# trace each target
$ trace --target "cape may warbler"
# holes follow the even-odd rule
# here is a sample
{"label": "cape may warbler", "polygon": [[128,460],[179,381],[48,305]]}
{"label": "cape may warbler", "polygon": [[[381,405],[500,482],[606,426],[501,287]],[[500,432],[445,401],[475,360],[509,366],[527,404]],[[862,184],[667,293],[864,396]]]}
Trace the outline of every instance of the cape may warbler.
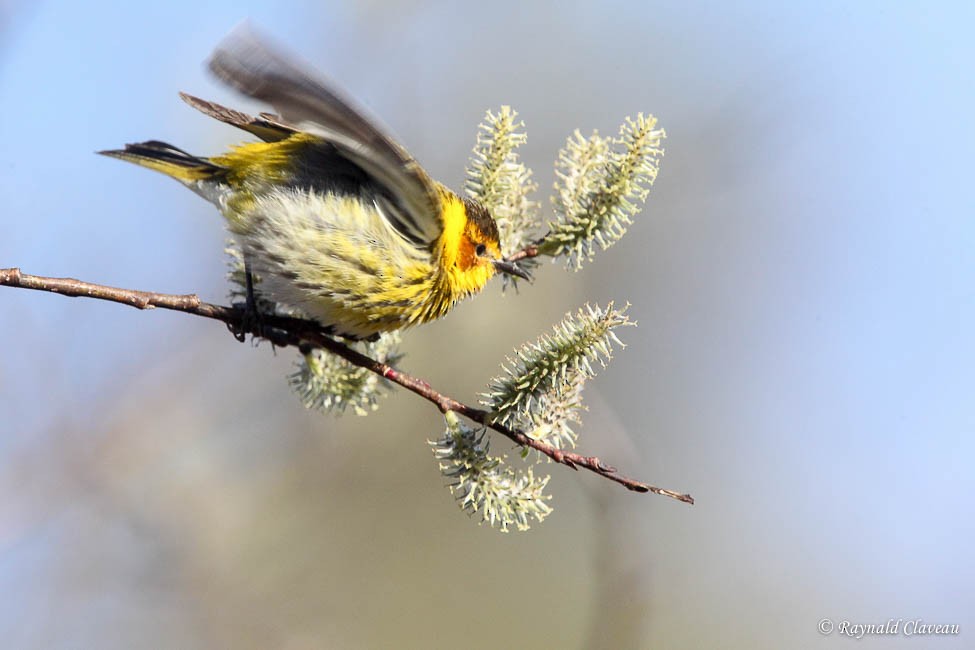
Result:
{"label": "cape may warbler", "polygon": [[274,301],[297,308],[343,336],[362,338],[436,319],[446,314],[458,300],[479,292],[497,270],[527,278],[524,271],[502,257],[496,223],[483,205],[458,195],[429,177],[416,161],[329,83],[276,52],[251,33],[238,31],[217,48],[208,65],[218,77],[244,94],[271,104],[278,114],[261,113],[257,118],[183,93],[183,100],[206,115],[244,130],[263,141],[240,144],[221,156],[199,157],[157,140],[127,145],[124,149],[101,152],[169,175],[219,207],[241,248],[247,267],[262,277],[259,292]]}

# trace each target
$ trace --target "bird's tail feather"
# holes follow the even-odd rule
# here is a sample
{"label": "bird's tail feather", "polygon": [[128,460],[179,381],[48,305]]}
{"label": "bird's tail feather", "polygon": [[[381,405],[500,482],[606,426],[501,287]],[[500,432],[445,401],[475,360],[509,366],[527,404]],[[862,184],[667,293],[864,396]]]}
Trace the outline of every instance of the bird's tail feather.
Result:
{"label": "bird's tail feather", "polygon": [[189,182],[221,179],[227,172],[226,168],[217,165],[206,159],[195,156],[164,142],[153,140],[135,144],[128,144],[122,150],[105,150],[98,153],[130,162],[165,174],[183,182]]}

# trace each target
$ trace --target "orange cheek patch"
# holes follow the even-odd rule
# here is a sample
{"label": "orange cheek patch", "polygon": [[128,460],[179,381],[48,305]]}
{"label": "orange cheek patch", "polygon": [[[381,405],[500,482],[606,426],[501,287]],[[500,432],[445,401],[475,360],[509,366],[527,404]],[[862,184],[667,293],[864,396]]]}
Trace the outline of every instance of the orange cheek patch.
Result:
{"label": "orange cheek patch", "polygon": [[476,259],[475,246],[466,234],[461,237],[459,249],[457,255],[457,265],[460,270],[466,270],[475,265]]}

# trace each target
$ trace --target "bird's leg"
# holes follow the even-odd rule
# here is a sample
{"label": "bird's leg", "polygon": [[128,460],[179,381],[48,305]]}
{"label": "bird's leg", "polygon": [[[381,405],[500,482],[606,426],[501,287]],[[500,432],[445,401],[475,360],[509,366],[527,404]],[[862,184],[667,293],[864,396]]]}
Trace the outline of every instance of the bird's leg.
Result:
{"label": "bird's leg", "polygon": [[243,309],[244,313],[241,323],[237,325],[227,325],[236,339],[241,342],[245,341],[246,335],[249,331],[254,336],[262,337],[264,328],[255,293],[253,277],[250,267],[249,261],[245,256],[244,261],[244,268],[246,299]]}
{"label": "bird's leg", "polygon": [[256,297],[255,298],[253,276],[250,267],[249,261],[245,257],[244,265],[246,296],[246,305],[249,312],[256,317],[258,313]]}

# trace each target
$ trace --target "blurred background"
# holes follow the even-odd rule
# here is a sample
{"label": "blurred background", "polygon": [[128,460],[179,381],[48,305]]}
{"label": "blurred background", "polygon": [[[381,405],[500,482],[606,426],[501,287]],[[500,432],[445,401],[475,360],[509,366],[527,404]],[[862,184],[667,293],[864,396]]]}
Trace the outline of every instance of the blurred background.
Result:
{"label": "blurred background", "polygon": [[[666,155],[649,203],[624,240],[578,274],[545,265],[520,295],[502,295],[499,282],[440,322],[407,334],[403,367],[463,400],[473,401],[506,353],[585,302],[629,301],[639,327],[621,332],[628,347],[588,388],[581,448],[646,481],[695,495],[696,506],[630,493],[593,475],[551,466],[554,515],[527,533],[501,534],[465,516],[453,502],[426,443],[442,431],[440,414],[412,395],[396,391],[367,419],[304,411],[285,383],[295,352],[237,344],[220,324],[176,314],[0,287],[0,637],[9,648],[427,648],[565,648],[840,647],[850,641],[817,632],[820,619],[880,624],[892,619],[959,624],[958,637],[864,638],[858,648],[971,648],[975,631],[975,405],[975,251],[970,152],[975,148],[974,9],[962,3],[913,8],[901,3],[534,3],[308,2],[78,3],[0,2],[0,267],[226,301],[223,224],[210,205],[159,175],[92,154],[130,142],[158,138],[200,154],[215,153],[241,136],[182,104],[178,90],[255,111],[205,74],[202,63],[219,40],[245,17],[322,69],[373,110],[436,177],[458,188],[483,111],[508,103],[520,111],[530,137],[522,155],[535,172],[546,207],[556,152],[573,129],[614,133],[624,116],[652,111],[667,130]],[[494,451],[514,451],[498,438]]]}

